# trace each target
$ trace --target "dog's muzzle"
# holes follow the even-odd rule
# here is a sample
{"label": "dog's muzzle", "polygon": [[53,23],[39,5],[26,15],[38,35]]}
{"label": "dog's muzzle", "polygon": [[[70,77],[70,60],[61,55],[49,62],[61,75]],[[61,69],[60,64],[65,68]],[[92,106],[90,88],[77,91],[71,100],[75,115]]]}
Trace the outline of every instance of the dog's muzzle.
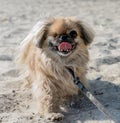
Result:
{"label": "dog's muzzle", "polygon": [[63,52],[64,50],[64,52],[68,51],[72,49],[72,44],[73,42],[71,38],[67,35],[61,35],[59,39],[58,40],[58,50]]}
{"label": "dog's muzzle", "polygon": [[76,47],[77,43],[75,43],[74,39],[73,39],[69,36],[65,34],[64,34],[60,36],[57,41],[56,45],[51,44],[53,43],[48,44],[52,47],[52,50],[57,51],[58,54],[62,56],[67,56],[71,54],[72,52]]}

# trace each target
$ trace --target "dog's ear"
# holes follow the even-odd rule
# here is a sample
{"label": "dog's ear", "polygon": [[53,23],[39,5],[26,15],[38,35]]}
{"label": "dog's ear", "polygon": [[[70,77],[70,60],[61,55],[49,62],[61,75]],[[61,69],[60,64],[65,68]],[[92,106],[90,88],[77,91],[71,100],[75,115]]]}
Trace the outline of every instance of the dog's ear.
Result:
{"label": "dog's ear", "polygon": [[51,24],[51,22],[42,22],[44,23],[39,23],[34,27],[35,31],[36,31],[34,35],[35,35],[34,41],[35,45],[39,48],[42,48],[43,45],[45,40],[46,40],[49,28],[49,27]]}
{"label": "dog's ear", "polygon": [[42,48],[43,45],[45,40],[46,40],[48,31],[46,27],[46,25],[44,25],[44,26],[41,30],[36,36],[35,41],[36,39],[35,43],[36,41],[35,45],[39,48]]}
{"label": "dog's ear", "polygon": [[94,37],[94,32],[92,28],[87,24],[83,22],[79,21],[76,22],[76,23],[80,31],[81,35],[81,37],[84,41],[85,45],[88,45],[93,41]]}
{"label": "dog's ear", "polygon": [[42,48],[43,45],[45,40],[46,40],[49,28],[49,27],[52,23],[54,19],[51,18],[45,21],[40,21],[34,26],[32,30],[29,34],[28,37],[31,37],[35,46],[39,47],[37,48]]}

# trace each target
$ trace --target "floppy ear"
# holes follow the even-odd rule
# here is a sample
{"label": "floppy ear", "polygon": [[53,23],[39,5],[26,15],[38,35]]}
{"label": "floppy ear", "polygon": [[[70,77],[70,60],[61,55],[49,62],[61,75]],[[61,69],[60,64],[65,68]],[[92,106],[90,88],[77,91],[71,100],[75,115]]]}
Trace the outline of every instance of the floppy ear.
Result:
{"label": "floppy ear", "polygon": [[79,28],[81,35],[81,37],[84,41],[85,45],[88,45],[93,41],[94,37],[94,32],[92,28],[87,24],[80,21],[77,21],[77,25]]}
{"label": "floppy ear", "polygon": [[29,34],[27,36],[20,44],[19,48],[17,49],[19,49],[17,53],[16,62],[17,62],[21,65],[22,64],[24,64],[28,62],[32,54],[33,53],[30,53],[32,48],[30,48],[34,46],[33,45],[38,47],[41,48],[42,48],[42,47],[47,35],[49,23],[47,22],[43,22],[39,21],[33,28]]}
{"label": "floppy ear", "polygon": [[45,40],[46,40],[48,32],[48,29],[49,23],[45,22],[40,22],[34,26],[34,37],[33,42],[35,45],[36,46],[39,48],[42,48],[43,45]]}
{"label": "floppy ear", "polygon": [[28,36],[21,42],[27,44],[30,42],[31,42],[36,46],[40,48],[42,48],[43,45],[45,40],[46,40],[47,35],[49,26],[50,26],[51,22],[43,21],[39,21],[32,29],[30,33],[29,32]]}
{"label": "floppy ear", "polygon": [[33,35],[35,35],[34,42],[37,47],[42,48],[43,45],[45,40],[46,40],[49,28],[49,26],[53,23],[54,19],[55,18],[49,18],[49,19],[43,22],[39,22],[39,23],[35,25],[34,30],[35,30],[35,34]]}
{"label": "floppy ear", "polygon": [[35,41],[36,39],[35,44],[38,48],[42,48],[43,45],[45,40],[46,40],[47,35],[48,31],[49,30],[45,29],[45,27],[40,31],[41,32],[37,34],[39,35],[36,35]]}

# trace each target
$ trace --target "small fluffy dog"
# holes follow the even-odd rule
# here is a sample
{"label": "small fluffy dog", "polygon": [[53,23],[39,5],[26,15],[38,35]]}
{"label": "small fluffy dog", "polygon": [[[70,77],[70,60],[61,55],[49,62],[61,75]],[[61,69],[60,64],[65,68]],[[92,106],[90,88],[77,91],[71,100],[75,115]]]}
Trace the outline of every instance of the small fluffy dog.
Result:
{"label": "small fluffy dog", "polygon": [[64,97],[71,96],[77,94],[79,90],[77,86],[73,83],[73,78],[72,76],[66,68],[67,67],[71,68],[78,75],[85,86],[88,86],[85,75],[86,73],[86,66],[89,59],[88,50],[88,45],[93,41],[94,35],[93,31],[92,30],[88,25],[84,24],[81,20],[77,20],[76,18],[67,17],[63,18],[55,18],[49,19],[43,22],[39,22],[35,25],[30,33],[22,42],[20,46],[20,52],[18,57],[18,61],[27,74],[27,79],[29,80],[29,84],[31,84],[33,89],[33,95],[36,99],[36,103],[39,103],[39,113],[45,117],[46,118],[52,120],[58,120],[63,118],[63,114],[60,113],[60,106],[63,101]]}

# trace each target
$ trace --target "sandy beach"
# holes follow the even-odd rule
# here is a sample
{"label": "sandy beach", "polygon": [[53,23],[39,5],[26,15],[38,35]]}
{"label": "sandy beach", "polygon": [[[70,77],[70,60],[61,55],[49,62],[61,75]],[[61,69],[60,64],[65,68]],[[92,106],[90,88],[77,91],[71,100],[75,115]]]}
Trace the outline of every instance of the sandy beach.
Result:
{"label": "sandy beach", "polygon": [[[89,47],[90,57],[90,61],[88,65],[88,72],[87,77],[89,82],[91,86],[91,91],[95,96],[105,107],[110,113],[113,117],[113,123],[120,123],[120,1],[118,0],[55,0],[19,0],[0,0],[0,123],[53,123],[47,121],[34,112],[35,106],[34,108],[31,92],[29,89],[21,89],[22,81],[19,81],[19,74],[14,61],[17,50],[20,43],[27,35],[32,28],[39,20],[43,20],[47,17],[52,16],[74,16],[86,22],[91,25],[95,32],[95,38],[93,44]],[[70,104],[70,112],[66,113],[64,119],[57,123],[110,123],[110,121],[89,101],[84,97],[75,97],[75,102]]]}

